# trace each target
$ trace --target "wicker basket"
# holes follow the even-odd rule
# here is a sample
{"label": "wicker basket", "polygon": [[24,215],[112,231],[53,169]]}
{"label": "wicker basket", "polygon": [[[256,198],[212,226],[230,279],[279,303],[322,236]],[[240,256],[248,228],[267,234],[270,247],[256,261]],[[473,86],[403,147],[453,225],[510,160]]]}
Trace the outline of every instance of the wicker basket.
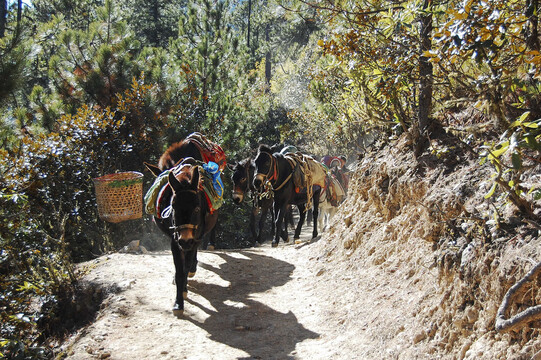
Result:
{"label": "wicker basket", "polygon": [[114,223],[134,219],[142,218],[142,200],[143,174],[136,172],[123,172],[121,173],[109,174],[93,179],[96,193],[99,217],[103,220]]}

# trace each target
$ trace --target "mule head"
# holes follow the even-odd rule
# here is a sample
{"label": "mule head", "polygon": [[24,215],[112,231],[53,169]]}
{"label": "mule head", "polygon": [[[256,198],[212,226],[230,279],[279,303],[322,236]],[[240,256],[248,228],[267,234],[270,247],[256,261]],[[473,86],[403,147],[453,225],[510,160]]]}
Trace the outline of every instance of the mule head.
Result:
{"label": "mule head", "polygon": [[232,197],[235,204],[239,204],[243,201],[246,194],[251,188],[251,184],[253,176],[254,168],[250,157],[241,161],[236,163],[232,168],[232,174],[233,192]]}
{"label": "mule head", "polygon": [[274,170],[273,166],[274,162],[272,151],[269,147],[264,145],[260,145],[258,153],[254,161],[255,168],[254,169],[254,175],[253,184],[256,189],[261,189],[266,180],[271,180],[274,175]]}
{"label": "mule head", "polygon": [[172,226],[173,238],[183,250],[188,251],[197,245],[203,224],[203,207],[201,194],[199,190],[199,183],[200,179],[199,168],[196,166],[184,165],[179,174],[175,175],[172,170],[169,174],[168,181],[173,193],[171,200],[171,211],[170,215]]}

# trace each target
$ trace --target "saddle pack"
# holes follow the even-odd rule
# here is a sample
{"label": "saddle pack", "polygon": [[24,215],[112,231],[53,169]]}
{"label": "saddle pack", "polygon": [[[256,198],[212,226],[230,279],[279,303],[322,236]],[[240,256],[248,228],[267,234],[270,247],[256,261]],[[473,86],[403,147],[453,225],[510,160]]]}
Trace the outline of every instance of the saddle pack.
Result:
{"label": "saddle pack", "polygon": [[[177,175],[187,163],[181,162],[176,166],[161,173],[155,180],[153,184],[144,197],[145,210],[147,214],[155,216],[158,218],[167,217],[165,214],[170,204],[170,200],[173,193],[168,181],[170,171]],[[205,163],[192,159],[190,166],[195,162],[195,166],[199,166],[199,172],[201,176],[198,189],[204,192],[211,213],[219,209],[224,204],[223,191],[224,187],[221,178],[221,171],[218,164],[211,162]]]}
{"label": "saddle pack", "polygon": [[204,135],[198,132],[195,132],[187,136],[186,140],[191,142],[196,145],[201,153],[204,163],[213,162],[217,164],[220,171],[223,171],[226,166],[226,156],[224,150],[217,144],[208,140]]}
{"label": "saddle pack", "polygon": [[287,153],[284,155],[285,159],[289,162],[292,169],[292,179],[297,193],[301,192],[303,189],[307,187],[307,175],[309,174],[309,170],[308,165],[304,158],[303,154],[299,152],[295,153]]}

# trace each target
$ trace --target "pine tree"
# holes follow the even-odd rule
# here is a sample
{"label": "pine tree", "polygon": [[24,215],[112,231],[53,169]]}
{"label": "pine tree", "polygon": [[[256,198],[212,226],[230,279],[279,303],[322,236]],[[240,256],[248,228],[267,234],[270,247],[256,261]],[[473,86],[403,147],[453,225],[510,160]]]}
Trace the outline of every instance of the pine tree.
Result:
{"label": "pine tree", "polygon": [[186,7],[186,0],[125,0],[120,3],[120,8],[130,29],[145,46],[160,47],[165,48],[169,45],[169,40],[176,37],[178,30],[178,21],[183,9]]}
{"label": "pine tree", "polygon": [[239,45],[239,35],[233,31],[229,18],[231,10],[227,1],[219,1],[199,0],[189,3],[186,13],[179,21],[179,38],[173,43],[172,52],[177,64],[181,87],[180,91],[183,111],[181,117],[184,121],[182,125],[187,129],[193,129],[208,132],[219,133],[223,127],[230,125],[229,118],[234,115],[234,100],[238,95],[238,84],[239,78],[244,72],[244,47]]}
{"label": "pine tree", "polygon": [[[65,29],[58,37],[56,54],[52,56],[49,62],[49,78],[56,97],[63,103],[63,112],[72,113],[83,105],[96,105],[102,108],[106,108],[114,103],[116,94],[128,89],[134,77],[139,77],[144,68],[137,62],[138,56],[142,51],[140,42],[136,40],[135,36],[127,31],[127,25],[118,16],[113,9],[111,1],[107,0],[103,7],[97,8],[97,20],[89,24],[88,31],[83,30]],[[49,99],[41,103],[50,103],[53,99]],[[44,124],[47,128],[52,124]]]}

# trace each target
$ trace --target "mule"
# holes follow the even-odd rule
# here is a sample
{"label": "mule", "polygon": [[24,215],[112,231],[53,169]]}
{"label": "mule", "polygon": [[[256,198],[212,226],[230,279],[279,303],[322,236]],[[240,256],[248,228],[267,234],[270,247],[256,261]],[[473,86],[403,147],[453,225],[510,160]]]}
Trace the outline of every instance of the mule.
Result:
{"label": "mule", "polygon": [[338,209],[339,204],[344,201],[346,195],[345,191],[339,182],[333,174],[328,174],[327,181],[327,185],[325,189],[322,193],[320,197],[320,202],[319,206],[320,210],[319,221],[319,229],[325,230],[330,223],[331,219],[336,213]]}
{"label": "mule", "polygon": [[[253,183],[255,168],[251,158],[246,158],[232,166],[231,165],[233,189],[232,199],[235,204],[240,205],[248,195],[248,193],[251,193],[253,205],[250,214],[250,230],[252,237],[252,247],[262,243],[262,233],[269,209],[272,217],[272,225],[271,232],[274,236],[275,228],[275,217],[273,207],[273,195],[271,190],[257,191]],[[260,218],[258,224],[258,232],[255,225],[258,212],[260,212]]]}
{"label": "mule", "polygon": [[332,166],[330,169],[331,174],[336,178],[344,190],[347,195],[347,193],[349,182],[349,175],[347,174],[348,170],[347,170],[346,166]]}
{"label": "mule", "polygon": [[[318,237],[317,223],[319,200],[322,186],[319,172],[314,172],[307,175],[317,175],[317,181],[312,181],[312,186],[307,188],[305,192],[297,191],[296,187],[293,180],[293,174],[297,161],[285,157],[288,156],[277,152],[273,153],[271,149],[265,145],[260,145],[257,155],[254,161],[255,167],[255,174],[253,183],[256,188],[261,188],[266,181],[270,182],[273,192],[274,199],[275,223],[275,229],[282,229],[285,215],[289,204],[293,204],[297,206],[300,214],[294,236],[295,241],[300,238],[300,234],[306,215],[306,204],[311,201],[313,206],[313,227],[312,238]],[[276,231],[272,245],[274,248],[278,245],[281,233],[281,231]],[[282,238],[287,243],[287,228]],[[314,168],[310,167],[310,171],[315,170],[315,164]],[[322,167],[323,175],[325,172]]]}
{"label": "mule", "polygon": [[218,211],[211,208],[207,196],[201,186],[202,176],[199,164],[207,160],[213,160],[213,154],[201,148],[197,141],[189,137],[184,140],[169,147],[161,157],[157,166],[145,163],[148,169],[156,176],[162,175],[167,176],[167,184],[160,193],[159,201],[166,209],[160,209],[154,219],[159,229],[171,237],[171,248],[175,269],[176,295],[173,310],[174,316],[181,317],[184,310],[184,302],[188,294],[187,285],[188,277],[194,277],[197,267],[197,252],[204,235],[210,234],[210,242],[214,244]]}

